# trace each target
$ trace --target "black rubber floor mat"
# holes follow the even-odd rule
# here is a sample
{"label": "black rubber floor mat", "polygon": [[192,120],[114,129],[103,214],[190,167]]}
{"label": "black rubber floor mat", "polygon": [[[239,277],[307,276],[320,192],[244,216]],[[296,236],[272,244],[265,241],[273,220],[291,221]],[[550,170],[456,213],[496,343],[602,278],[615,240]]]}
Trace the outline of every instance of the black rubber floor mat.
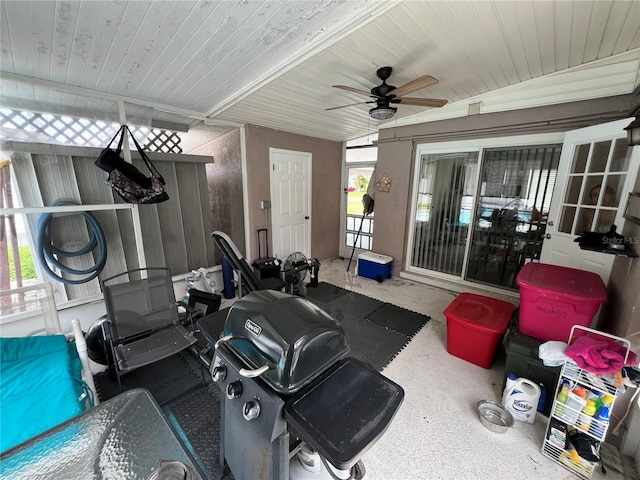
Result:
{"label": "black rubber floor mat", "polygon": [[367,320],[411,338],[427,323],[431,317],[415,312],[387,303],[386,303],[365,317]]}
{"label": "black rubber floor mat", "polygon": [[308,287],[306,296],[311,299],[315,299],[325,303],[331,302],[348,293],[348,291],[340,287],[324,282],[320,282],[317,287]]}
{"label": "black rubber floor mat", "polygon": [[[127,390],[134,388],[146,388],[161,406],[202,384],[202,378],[198,362],[193,355],[187,352],[180,353],[146,366],[137,369],[125,374],[121,377],[122,389]],[[94,379],[100,400],[104,401],[120,393],[116,378],[110,372],[106,371],[95,375]],[[205,367],[204,371],[206,381],[210,378]]]}
{"label": "black rubber floor mat", "polygon": [[363,319],[347,313],[342,319],[342,323],[345,330],[347,342],[350,348],[349,355],[369,364],[379,371],[383,370],[398,354],[408,343],[410,339],[404,335],[399,334],[375,323],[367,321]]}
{"label": "black rubber floor mat", "polygon": [[371,313],[381,307],[385,302],[353,292],[349,292],[328,303],[331,310],[330,314],[334,315],[338,320],[341,314],[345,314],[352,315],[361,319],[365,318]]}

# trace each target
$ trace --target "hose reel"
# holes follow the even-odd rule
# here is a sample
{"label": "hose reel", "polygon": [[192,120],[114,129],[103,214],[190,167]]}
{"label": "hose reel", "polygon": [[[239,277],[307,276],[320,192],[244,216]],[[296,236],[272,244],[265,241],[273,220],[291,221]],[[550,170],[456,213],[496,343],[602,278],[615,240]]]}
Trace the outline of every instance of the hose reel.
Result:
{"label": "hose reel", "polygon": [[[51,238],[51,224],[53,217],[52,212],[39,215],[36,227],[37,235],[37,252],[40,263],[44,271],[53,278],[65,284],[78,284],[87,283],[98,276],[106,264],[107,253],[105,236],[97,219],[89,212],[81,212],[84,217],[90,236],[88,243],[78,250],[66,251],[56,247]],[[63,264],[59,259],[80,256],[91,252],[98,247],[98,258],[94,266],[83,270],[74,269]],[[75,280],[64,278],[56,273],[54,269],[68,274],[80,276],[87,275],[87,277]],[[57,200],[49,206],[74,205],[79,204],[70,200]]]}

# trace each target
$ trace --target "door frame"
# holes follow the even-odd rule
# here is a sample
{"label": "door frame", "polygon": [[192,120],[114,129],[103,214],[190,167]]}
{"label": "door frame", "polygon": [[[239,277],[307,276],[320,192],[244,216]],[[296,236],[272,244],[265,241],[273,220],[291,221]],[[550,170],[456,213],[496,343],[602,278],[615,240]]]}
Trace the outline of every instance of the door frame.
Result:
{"label": "door frame", "polygon": [[279,199],[275,187],[275,163],[274,156],[278,154],[305,156],[307,161],[306,192],[304,193],[307,211],[305,213],[309,218],[305,225],[305,245],[302,252],[307,258],[311,258],[311,241],[312,223],[313,219],[311,215],[312,207],[312,152],[297,151],[270,147],[269,152],[270,190],[271,207],[269,212],[271,231],[272,256],[276,256],[276,245],[280,245],[280,238],[279,233],[274,224],[274,213],[279,205]]}

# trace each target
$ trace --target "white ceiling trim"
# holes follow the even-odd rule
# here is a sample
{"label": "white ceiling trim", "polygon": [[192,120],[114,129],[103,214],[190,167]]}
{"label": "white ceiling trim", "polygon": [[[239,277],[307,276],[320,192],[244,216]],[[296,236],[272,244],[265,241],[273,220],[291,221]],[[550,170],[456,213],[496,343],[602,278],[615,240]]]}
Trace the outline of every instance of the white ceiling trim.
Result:
{"label": "white ceiling trim", "polygon": [[599,98],[609,96],[629,94],[634,91],[638,83],[638,72],[640,68],[640,49],[618,56],[618,63],[611,63],[611,59],[604,60],[602,66],[594,66],[597,62],[592,62],[588,68],[578,67],[550,74],[452,103],[440,108],[390,121],[379,125],[379,129],[437,121],[468,116],[469,104],[481,102],[480,113],[491,113]]}

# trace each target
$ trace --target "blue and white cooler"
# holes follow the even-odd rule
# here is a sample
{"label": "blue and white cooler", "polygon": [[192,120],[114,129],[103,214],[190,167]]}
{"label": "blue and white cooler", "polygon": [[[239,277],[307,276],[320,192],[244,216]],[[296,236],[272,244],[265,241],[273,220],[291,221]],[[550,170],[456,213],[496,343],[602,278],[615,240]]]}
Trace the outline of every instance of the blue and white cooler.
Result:
{"label": "blue and white cooler", "polygon": [[391,277],[392,264],[393,258],[390,256],[369,252],[363,252],[358,255],[358,260],[357,269],[358,275],[364,277],[376,280],[379,282]]}

